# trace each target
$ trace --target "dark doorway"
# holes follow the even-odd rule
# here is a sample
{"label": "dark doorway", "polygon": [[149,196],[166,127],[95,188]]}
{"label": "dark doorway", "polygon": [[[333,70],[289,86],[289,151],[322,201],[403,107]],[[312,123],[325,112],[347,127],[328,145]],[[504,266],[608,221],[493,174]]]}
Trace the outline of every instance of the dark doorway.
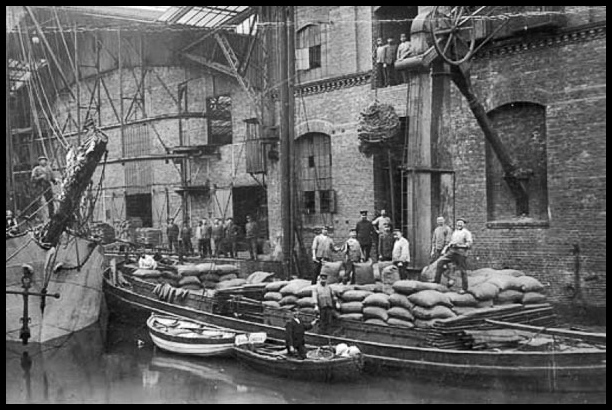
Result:
{"label": "dark doorway", "polygon": [[259,238],[269,238],[268,225],[268,211],[267,192],[265,188],[260,186],[250,186],[248,187],[235,187],[232,192],[233,204],[233,210],[235,223],[241,227],[243,234],[247,215],[252,216],[259,226]]}
{"label": "dark doorway", "polygon": [[128,220],[142,220],[142,227],[153,228],[152,196],[151,194],[135,194],[126,196],[126,215]]}

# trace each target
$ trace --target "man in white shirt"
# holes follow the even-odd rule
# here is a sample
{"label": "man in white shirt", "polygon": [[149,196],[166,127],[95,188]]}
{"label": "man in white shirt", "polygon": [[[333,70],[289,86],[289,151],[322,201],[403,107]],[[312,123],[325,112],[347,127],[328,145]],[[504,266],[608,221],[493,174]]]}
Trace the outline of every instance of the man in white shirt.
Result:
{"label": "man in white shirt", "polygon": [[332,260],[333,253],[335,252],[335,245],[333,239],[328,236],[328,230],[325,226],[321,228],[321,233],[313,239],[312,252],[313,261],[315,264],[315,272],[311,283],[315,286],[318,282],[318,278],[322,270],[323,262]]}
{"label": "man in white shirt", "polygon": [[[411,57],[412,51],[412,46],[406,34],[401,34],[400,40],[401,42],[398,47],[397,54],[397,61],[401,61],[407,59]],[[408,71],[402,69],[401,74],[403,83],[408,83]]]}
{"label": "man in white shirt", "polygon": [[401,279],[404,280],[408,279],[407,271],[407,267],[410,262],[410,254],[409,243],[407,239],[403,237],[401,230],[397,229],[394,232],[394,236],[396,241],[393,250],[393,254],[392,261],[394,265],[398,267]]}
{"label": "man in white shirt", "polygon": [[469,288],[467,272],[467,253],[473,244],[473,235],[465,228],[466,220],[461,218],[457,220],[456,229],[453,233],[449,244],[445,248],[442,253],[443,255],[438,261],[436,271],[435,283],[440,283],[445,266],[449,263],[454,263],[461,272],[462,278],[462,289],[461,293],[466,293]]}

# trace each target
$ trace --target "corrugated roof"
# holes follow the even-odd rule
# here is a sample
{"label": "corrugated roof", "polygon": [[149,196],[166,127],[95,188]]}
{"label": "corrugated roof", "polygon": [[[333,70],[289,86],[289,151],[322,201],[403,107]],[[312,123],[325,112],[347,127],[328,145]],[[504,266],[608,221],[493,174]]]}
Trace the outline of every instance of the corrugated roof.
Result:
{"label": "corrugated roof", "polygon": [[158,20],[171,24],[176,24],[185,25],[202,28],[217,28],[226,25],[237,25],[250,16],[251,6],[173,6],[162,15]]}

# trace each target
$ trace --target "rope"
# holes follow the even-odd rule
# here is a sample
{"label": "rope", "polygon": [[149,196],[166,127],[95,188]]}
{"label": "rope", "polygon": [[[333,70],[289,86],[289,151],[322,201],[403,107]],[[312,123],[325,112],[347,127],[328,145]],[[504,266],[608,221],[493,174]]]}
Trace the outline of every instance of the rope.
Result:
{"label": "rope", "polygon": [[6,263],[7,263],[15,257],[32,242],[36,240],[31,236],[29,240],[21,247],[10,256],[6,259]]}

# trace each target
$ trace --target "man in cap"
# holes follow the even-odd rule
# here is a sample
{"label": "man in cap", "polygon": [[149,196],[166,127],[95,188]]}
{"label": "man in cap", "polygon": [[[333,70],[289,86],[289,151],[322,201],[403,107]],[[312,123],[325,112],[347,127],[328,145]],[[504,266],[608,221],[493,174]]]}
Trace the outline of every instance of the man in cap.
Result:
{"label": "man in cap", "polygon": [[285,326],[286,333],[285,334],[285,339],[287,350],[290,355],[296,355],[301,360],[306,359],[306,351],[304,335],[306,331],[312,329],[319,319],[316,319],[312,322],[304,322],[295,311],[290,311],[290,317]]}
{"label": "man in cap", "polygon": [[314,238],[312,248],[312,257],[315,264],[314,274],[312,280],[313,285],[317,284],[318,277],[321,273],[322,267],[324,262],[332,260],[333,252],[335,252],[335,245],[333,239],[328,236],[328,228],[324,226],[320,228],[320,234]]}
{"label": "man in cap", "polygon": [[449,243],[443,251],[443,255],[437,262],[435,282],[440,284],[445,265],[449,263],[454,263],[461,272],[462,280],[462,289],[461,293],[467,292],[469,288],[467,272],[467,253],[473,244],[473,235],[465,228],[466,220],[461,218],[456,221],[456,229],[452,235]]}
{"label": "man in cap", "polygon": [[430,263],[433,263],[439,259],[442,255],[442,251],[447,247],[450,242],[452,234],[452,230],[445,222],[445,218],[440,216],[437,220],[437,227],[434,232],[432,238],[432,247]]}
{"label": "man in cap", "polygon": [[407,268],[410,261],[410,254],[409,243],[407,239],[403,237],[401,230],[395,228],[394,232],[395,242],[393,250],[392,262],[397,266],[402,280],[408,280]]}
{"label": "man in cap", "polygon": [[363,251],[365,260],[368,261],[371,254],[373,241],[376,236],[376,231],[371,221],[368,220],[368,211],[364,209],[361,213],[361,220],[357,223],[356,227],[357,239],[359,242]]}
{"label": "man in cap", "polygon": [[[54,213],[54,198],[52,184],[57,184],[58,182],[55,177],[52,169],[48,164],[48,159],[45,155],[38,157],[38,165],[32,170],[31,181],[35,189],[36,195],[41,197],[41,215],[44,220],[50,218]],[[48,211],[48,215],[44,214],[45,207]]]}
{"label": "man in cap", "polygon": [[320,326],[319,333],[324,334],[328,334],[333,320],[333,314],[334,308],[340,310],[340,304],[330,286],[327,285],[327,273],[322,272],[319,278],[319,282],[312,293],[312,298],[314,301],[314,305],[315,313],[319,314],[321,323]]}

